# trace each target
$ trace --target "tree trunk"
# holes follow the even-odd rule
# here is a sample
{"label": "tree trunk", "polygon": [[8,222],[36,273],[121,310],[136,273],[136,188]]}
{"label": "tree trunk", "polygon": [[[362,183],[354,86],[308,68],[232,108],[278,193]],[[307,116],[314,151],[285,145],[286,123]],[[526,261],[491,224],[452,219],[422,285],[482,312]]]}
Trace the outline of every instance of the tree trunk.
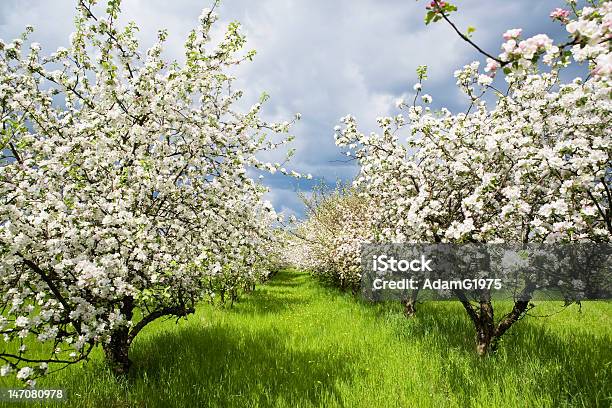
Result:
{"label": "tree trunk", "polygon": [[113,332],[110,342],[104,345],[105,356],[110,367],[114,374],[120,376],[127,374],[131,365],[131,361],[129,359],[129,355],[128,328],[124,326]]}
{"label": "tree trunk", "polygon": [[406,298],[402,299],[402,304],[404,307],[404,315],[408,318],[414,317],[416,314],[416,307],[419,289],[412,289],[411,291],[410,289]]}
{"label": "tree trunk", "polygon": [[403,311],[405,316],[405,317],[410,318],[415,316],[416,314],[416,303],[413,299],[409,298],[402,300],[402,303],[404,307]]}
{"label": "tree trunk", "polygon": [[230,297],[231,301],[230,308],[233,308],[234,304],[237,300],[238,299],[238,295],[236,289],[232,289],[230,293]]}
{"label": "tree trunk", "polygon": [[494,351],[491,346],[493,343],[495,336],[495,329],[494,312],[491,300],[490,299],[490,295],[487,291],[481,299],[480,304],[479,322],[477,325],[477,343],[476,347],[477,353],[481,356],[487,355],[490,351]]}
{"label": "tree trunk", "polygon": [[480,356],[484,356],[496,350],[498,342],[511,326],[515,323],[529,310],[533,307],[530,301],[535,286],[530,283],[523,291],[518,299],[514,303],[513,309],[509,313],[502,317],[497,326],[495,323],[494,312],[489,291],[482,291],[479,303],[479,308],[475,307],[470,302],[463,291],[459,290],[454,291],[474,324],[476,331],[476,351]]}
{"label": "tree trunk", "polygon": [[[119,376],[127,374],[131,365],[131,361],[129,359],[129,350],[130,344],[129,329],[127,325],[123,325],[112,332],[110,341],[103,346],[106,358],[109,365],[114,373]],[[130,297],[126,297],[122,302],[120,309],[121,313],[128,322],[133,318],[133,299]]]}
{"label": "tree trunk", "polygon": [[492,345],[493,339],[488,332],[484,331],[479,331],[477,335],[477,340],[476,349],[478,356],[485,356],[490,353],[493,349]]}
{"label": "tree trunk", "polygon": [[485,290],[480,293],[479,307],[475,307],[469,300],[466,295],[462,290],[455,290],[454,292],[464,307],[474,325],[476,332],[476,350],[479,356],[484,356],[493,350],[493,346],[495,342],[495,329],[494,312],[489,291]]}

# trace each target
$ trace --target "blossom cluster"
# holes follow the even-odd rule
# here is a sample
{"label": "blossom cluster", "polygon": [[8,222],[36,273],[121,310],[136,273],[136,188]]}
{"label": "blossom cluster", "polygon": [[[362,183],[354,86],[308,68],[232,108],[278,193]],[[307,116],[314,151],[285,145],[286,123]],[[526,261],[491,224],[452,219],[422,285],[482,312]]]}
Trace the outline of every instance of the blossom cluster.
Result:
{"label": "blossom cluster", "polygon": [[557,8],[551,12],[550,17],[554,20],[561,22],[565,27],[570,36],[570,41],[563,44],[554,44],[553,40],[543,33],[521,40],[522,29],[512,29],[505,32],[503,36],[505,43],[501,45],[503,51],[498,58],[504,63],[508,64],[508,70],[520,73],[537,71],[540,57],[544,63],[554,68],[566,66],[570,63],[569,58],[573,58],[577,62],[587,61],[590,65],[591,72],[596,78],[609,76],[612,71],[612,58],[610,53],[612,36],[612,2],[604,1],[576,11],[573,19],[570,10]]}
{"label": "blossom cluster", "polygon": [[[505,33],[501,62],[489,57],[483,73],[479,62],[474,62],[455,72],[458,87],[468,96],[469,105],[467,111],[454,114],[447,109],[434,111],[428,106],[432,101],[429,95],[422,95],[423,106],[417,103],[423,87],[420,81],[415,87],[415,102],[411,107],[401,100],[397,106],[404,111],[393,117],[378,117],[380,132],[362,133],[355,118],[348,114],[336,129],[336,143],[359,161],[360,171],[352,187],[368,206],[367,224],[356,222],[354,233],[342,232],[347,236],[366,237],[368,242],[395,243],[423,242],[428,243],[508,242],[512,243],[609,242],[612,237],[612,180],[610,171],[612,160],[612,134],[609,126],[611,82],[609,69],[610,49],[609,40],[611,2],[603,2],[596,8],[585,8],[566,22],[575,62],[583,61],[580,56],[587,49],[590,72],[586,79],[580,78],[567,82],[561,81],[561,72],[571,61],[561,59],[561,48],[543,33],[521,41],[522,29],[512,29]],[[502,93],[491,77],[506,62],[505,89]],[[551,67],[546,73],[539,70],[539,61]],[[492,93],[495,98],[493,107],[488,105],[486,96]],[[359,249],[346,255],[348,260],[357,258]],[[407,127],[409,131],[405,140],[401,135]],[[305,224],[314,222],[312,215]]]}
{"label": "blossom cluster", "polygon": [[[239,54],[246,41],[237,24],[230,24],[223,40],[212,45],[210,31],[218,16],[211,10],[205,10],[185,43],[186,63],[166,62],[161,57],[167,33],[160,30],[158,41],[142,55],[135,34],[137,27],[131,23],[122,28],[115,24],[120,2],[110,2],[106,15],[94,17],[94,1],[79,2],[75,33],[71,35],[69,48],[61,48],[44,58],[38,43],[25,47],[26,35],[7,44],[0,41],[0,112],[2,123],[0,138],[0,295],[0,375],[14,374],[27,382],[47,371],[48,363],[69,364],[86,358],[92,348],[102,344],[108,354],[120,356],[145,324],[163,315],[184,316],[192,312],[196,302],[223,287],[228,290],[250,285],[266,273],[269,255],[277,249],[277,237],[271,229],[278,217],[270,203],[263,199],[266,188],[250,177],[253,169],[272,172],[281,169],[280,164],[263,163],[257,155],[287,143],[291,139],[272,140],[265,132],[287,132],[291,123],[266,123],[259,118],[261,103],[241,114],[231,107],[243,93],[233,88],[227,69],[253,56]],[[50,354],[41,365],[31,358],[25,344],[28,339],[38,339]]]}

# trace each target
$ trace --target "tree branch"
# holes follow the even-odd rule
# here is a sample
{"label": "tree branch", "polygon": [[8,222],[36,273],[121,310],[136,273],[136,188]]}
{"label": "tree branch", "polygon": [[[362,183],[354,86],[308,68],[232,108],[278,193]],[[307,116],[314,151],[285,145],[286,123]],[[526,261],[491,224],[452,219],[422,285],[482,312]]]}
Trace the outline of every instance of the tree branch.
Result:
{"label": "tree branch", "polygon": [[48,275],[37,265],[32,261],[26,258],[25,256],[18,252],[17,255],[23,259],[24,264],[28,266],[32,270],[41,277],[43,281],[47,284],[50,289],[59,302],[63,305],[66,310],[71,310],[70,306],[57,287]]}
{"label": "tree branch", "polygon": [[503,61],[497,57],[494,56],[485,51],[481,48],[468,37],[460,31],[457,27],[448,17],[442,10],[438,2],[438,0],[434,0],[435,4],[438,9],[438,11],[442,17],[454,30],[462,39],[468,43],[482,54],[494,60],[499,63],[502,67],[508,64],[510,61]]}
{"label": "tree branch", "polygon": [[134,339],[137,335],[146,325],[163,316],[174,316],[183,317],[195,313],[195,309],[192,307],[186,307],[183,305],[178,306],[161,308],[155,311],[146,316],[136,324],[132,328],[128,336],[128,344],[131,344]]}

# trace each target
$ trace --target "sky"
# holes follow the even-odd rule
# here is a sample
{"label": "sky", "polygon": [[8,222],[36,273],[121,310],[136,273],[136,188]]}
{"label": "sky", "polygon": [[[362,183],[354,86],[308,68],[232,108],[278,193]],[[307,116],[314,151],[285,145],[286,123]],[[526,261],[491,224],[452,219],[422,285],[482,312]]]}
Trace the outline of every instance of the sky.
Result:
{"label": "sky", "polygon": [[[295,139],[291,146],[297,151],[286,168],[313,175],[313,181],[299,180],[280,175],[266,175],[263,182],[271,188],[268,196],[277,210],[300,217],[305,213],[297,192],[307,193],[317,184],[334,185],[337,180],[350,181],[359,169],[334,145],[333,128],[346,113],[355,116],[364,132],[376,131],[375,117],[400,114],[394,103],[398,98],[412,98],[417,66],[426,64],[429,69],[424,91],[434,97],[433,108],[447,107],[453,111],[461,110],[467,101],[455,85],[453,71],[476,59],[484,63],[484,58],[456,35],[450,26],[442,22],[427,26],[423,23],[426,1],[403,0],[223,0],[217,11],[220,17],[215,29],[219,36],[230,21],[239,21],[248,40],[246,48],[258,50],[254,60],[242,66],[234,73],[237,77],[235,88],[245,91],[240,107],[244,109],[257,102],[263,91],[271,97],[262,109],[265,120],[291,120],[295,113],[300,112],[303,118],[290,130]],[[561,0],[454,0],[460,11],[452,18],[464,32],[470,24],[476,28],[473,40],[490,53],[497,55],[505,29],[522,27],[524,36],[546,33],[560,42],[566,38],[563,29],[547,17],[552,9],[565,5]],[[0,38],[6,41],[18,37],[28,23],[36,28],[31,40],[40,43],[49,54],[60,46],[66,46],[73,27],[75,0],[0,0]],[[212,0],[122,0],[122,21],[135,21],[140,28],[141,46],[145,49],[155,41],[157,30],[168,28],[169,38],[165,54],[170,59],[181,59],[182,45],[190,29],[196,26],[201,10],[212,5]],[[280,160],[284,155],[279,152],[265,159]]]}

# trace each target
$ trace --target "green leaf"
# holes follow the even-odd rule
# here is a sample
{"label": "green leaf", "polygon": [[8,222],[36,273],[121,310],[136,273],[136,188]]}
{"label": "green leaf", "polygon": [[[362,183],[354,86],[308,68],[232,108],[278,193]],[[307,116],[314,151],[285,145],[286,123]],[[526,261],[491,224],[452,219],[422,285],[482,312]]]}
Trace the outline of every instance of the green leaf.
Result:
{"label": "green leaf", "polygon": [[426,80],[427,78],[427,69],[428,69],[427,65],[419,65],[416,70],[417,75],[420,81],[421,80]]}
{"label": "green leaf", "polygon": [[430,24],[433,20],[437,14],[436,12],[432,11],[428,11],[426,14],[425,19],[425,21],[424,19],[426,25]]}
{"label": "green leaf", "polygon": [[467,37],[471,37],[472,35],[476,30],[476,28],[475,27],[470,25],[469,27],[468,25],[467,32]]}
{"label": "green leaf", "polygon": [[448,3],[447,3],[445,7],[443,7],[443,11],[447,14],[454,12],[458,10],[456,6],[452,4]]}

